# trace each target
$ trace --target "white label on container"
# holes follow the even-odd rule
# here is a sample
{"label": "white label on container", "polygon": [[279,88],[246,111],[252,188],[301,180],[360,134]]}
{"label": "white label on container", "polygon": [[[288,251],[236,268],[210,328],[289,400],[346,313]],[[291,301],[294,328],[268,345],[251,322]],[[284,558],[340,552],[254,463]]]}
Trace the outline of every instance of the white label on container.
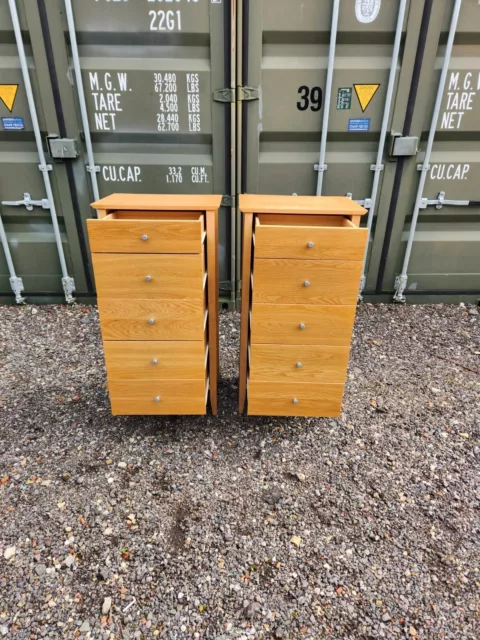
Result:
{"label": "white label on container", "polygon": [[431,180],[466,180],[468,179],[467,175],[470,169],[470,164],[432,164],[430,175]]}
{"label": "white label on container", "polygon": [[98,131],[116,131],[116,116],[123,111],[121,104],[122,93],[131,91],[128,85],[128,77],[126,72],[121,72],[113,73],[107,72],[103,73],[93,72],[89,72],[89,79],[91,94],[94,102],[95,114],[95,126]]}
{"label": "white label on container", "polygon": [[138,166],[128,166],[108,165],[102,166],[102,176],[105,182],[142,182],[141,177],[141,168]]}
{"label": "white label on container", "polygon": [[355,11],[357,19],[359,22],[367,24],[375,21],[379,14],[381,7],[381,0],[356,0],[355,5]]}
{"label": "white label on container", "polygon": [[463,119],[467,111],[472,111],[474,108],[475,99],[477,95],[477,91],[480,86],[480,74],[476,77],[476,72],[459,72],[451,71],[448,82],[446,109],[442,115],[440,128],[450,130],[461,129]]}

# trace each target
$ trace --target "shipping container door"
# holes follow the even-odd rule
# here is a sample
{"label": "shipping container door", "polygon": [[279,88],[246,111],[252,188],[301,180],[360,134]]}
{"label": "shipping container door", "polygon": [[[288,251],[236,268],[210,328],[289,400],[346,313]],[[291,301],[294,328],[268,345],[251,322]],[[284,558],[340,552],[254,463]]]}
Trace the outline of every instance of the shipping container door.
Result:
{"label": "shipping container door", "polygon": [[[229,84],[230,29],[228,4],[212,0],[125,0],[113,2],[106,0],[71,0],[77,46],[100,198],[115,193],[168,193],[229,194],[230,185],[230,137],[230,112],[226,105],[213,100],[213,92]],[[59,73],[66,115],[71,127],[83,132],[72,50],[64,0],[49,3],[49,20],[55,35],[51,46],[65,73]],[[230,277],[230,220],[223,209],[220,216],[220,279],[224,289],[228,289]],[[77,186],[81,199],[93,197],[88,172],[77,176]],[[82,142],[82,166],[89,164],[85,147]],[[68,93],[69,83],[73,85],[73,104]]]}
{"label": "shipping container door", "polygon": [[[1,2],[0,9],[0,209],[12,263],[17,276],[23,280],[25,294],[46,299],[64,295],[62,280],[63,275],[46,192],[36,145],[24,79],[9,6],[7,2]],[[93,291],[86,264],[86,248],[81,242],[82,230],[78,210],[75,206],[75,188],[69,177],[64,164],[58,164],[49,156],[46,141],[47,133],[59,134],[59,126],[48,68],[40,14],[36,5],[18,0],[16,4],[33,96],[47,162],[51,167],[49,173],[67,273],[75,282],[75,295],[89,295]],[[10,282],[11,273],[8,267],[4,249],[0,245],[0,295],[2,300],[10,301],[12,294]],[[27,203],[29,197],[33,204]]]}
{"label": "shipping container door", "polygon": [[[452,54],[446,78],[425,187],[422,194],[424,199],[413,238],[413,247],[407,270],[408,280],[404,294],[410,302],[432,293],[448,300],[448,294],[467,294],[473,299],[480,297],[480,10],[477,2],[464,0],[461,5]],[[401,178],[400,193],[396,207],[392,208],[393,217],[391,240],[383,247],[384,265],[379,274],[378,291],[394,291],[396,277],[401,273],[410,232],[420,178],[420,170],[425,160],[425,152],[451,25],[456,2],[449,0],[438,2],[432,4],[426,39],[426,45],[413,118],[413,130],[421,139],[417,162],[406,167]]]}
{"label": "shipping container door", "polygon": [[[378,194],[373,221],[373,255],[381,249],[397,161],[389,153],[392,130],[402,133],[409,95],[424,2],[407,2],[404,7],[403,20],[399,20],[401,0],[340,1],[330,104],[327,104],[327,81],[334,1],[320,2],[309,0],[299,3],[288,0],[247,0],[243,4],[243,39],[242,84],[259,89],[259,100],[243,105],[242,188],[243,192],[312,195],[317,193],[321,137],[325,110],[329,116],[322,195],[352,195],[353,199],[369,204],[372,194],[375,166],[380,173]],[[381,165],[376,163],[397,30],[401,38],[399,58],[393,69],[393,99],[388,114],[388,133]],[[366,287],[369,292],[375,287],[377,273],[370,268]]]}

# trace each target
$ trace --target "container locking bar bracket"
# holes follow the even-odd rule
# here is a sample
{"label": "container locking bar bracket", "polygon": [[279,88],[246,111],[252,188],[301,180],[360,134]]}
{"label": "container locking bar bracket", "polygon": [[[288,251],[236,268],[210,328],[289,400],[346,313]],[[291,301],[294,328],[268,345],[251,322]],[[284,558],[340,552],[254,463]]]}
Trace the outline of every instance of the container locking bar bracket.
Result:
{"label": "container locking bar bracket", "polygon": [[323,164],[321,165],[317,163],[318,164],[314,164],[314,170],[317,172],[325,172],[328,170],[328,166],[327,164]]}
{"label": "container locking bar bracket", "polygon": [[223,197],[222,195],[221,205],[222,207],[226,207],[231,208],[236,207],[236,197],[233,195],[224,195]]}
{"label": "container locking bar bracket", "polygon": [[463,206],[467,207],[472,206],[478,206],[478,202],[467,200],[446,200],[446,193],[442,191],[438,195],[437,199],[432,199],[422,198],[420,208],[425,209],[429,206],[435,206],[439,210],[443,208],[443,206]]}
{"label": "container locking bar bracket", "polygon": [[29,193],[24,193],[24,197],[23,200],[13,201],[3,201],[0,203],[4,206],[25,206],[28,211],[32,211],[34,207],[41,207],[44,209],[50,209],[51,205],[48,199],[36,200],[32,200]]}

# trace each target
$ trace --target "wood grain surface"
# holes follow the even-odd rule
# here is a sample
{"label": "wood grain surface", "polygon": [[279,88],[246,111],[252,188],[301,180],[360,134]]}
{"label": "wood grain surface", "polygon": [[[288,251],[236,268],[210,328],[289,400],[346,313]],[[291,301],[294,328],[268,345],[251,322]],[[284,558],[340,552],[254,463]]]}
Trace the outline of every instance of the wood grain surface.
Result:
{"label": "wood grain surface", "polygon": [[[254,304],[252,311],[252,323],[251,340],[252,344],[292,344],[346,346],[350,345],[356,309],[355,305],[345,306],[340,305],[334,306],[260,304]],[[303,331],[300,327],[301,323],[306,327]]]}
{"label": "wood grain surface", "polygon": [[[248,415],[295,416],[311,416],[336,417],[340,415],[344,386],[343,384],[317,384],[290,382],[271,382],[249,381],[248,388]],[[298,404],[294,404],[294,399],[298,400]]]}
{"label": "wood grain surface", "polygon": [[148,379],[156,380],[165,379],[205,379],[205,355],[206,349],[205,342],[153,341],[138,342],[124,341],[105,341],[104,348],[109,380]]}
{"label": "wood grain surface", "polygon": [[[356,261],[363,260],[364,251],[367,238],[367,230],[358,228],[344,218],[336,218],[330,215],[330,220],[341,221],[349,224],[344,226],[329,226],[266,224],[257,224],[255,228],[255,258],[286,258],[310,260],[339,260]],[[325,215],[321,218],[325,221]],[[309,247],[310,242],[313,246]]]}
{"label": "wood grain surface", "polygon": [[[202,253],[193,255],[157,254],[153,255],[145,254],[92,254],[97,292],[99,297],[114,298],[175,299],[203,299],[204,271],[204,258]],[[151,280],[147,281],[148,276]]]}
{"label": "wood grain surface", "polygon": [[[91,252],[125,253],[164,253],[193,254],[200,253],[202,245],[203,227],[203,215],[194,220],[186,220],[150,219],[140,220],[136,219],[112,218],[108,217],[102,220],[87,220]],[[141,239],[146,236],[146,240]]]}
{"label": "wood grain surface", "polygon": [[[164,340],[169,341],[203,341],[204,331],[205,303],[201,300],[156,300],[136,298],[128,299],[104,298],[100,297],[98,301],[102,334],[104,340],[114,340],[127,341],[131,340],[148,341]],[[151,325],[150,320],[155,321]]]}
{"label": "wood grain surface", "polygon": [[241,194],[239,200],[239,207],[242,212],[247,213],[288,213],[294,215],[315,215],[319,214],[328,215],[359,216],[363,215],[368,211],[355,202],[346,197],[291,196],[271,195]]}
{"label": "wood grain surface", "polygon": [[[206,413],[206,380],[108,380],[113,415],[200,415]],[[158,397],[159,401],[154,400]]]}
{"label": "wood grain surface", "polygon": [[260,381],[283,382],[292,381],[306,383],[344,383],[347,371],[349,356],[349,347],[309,345],[278,345],[252,344],[250,350],[250,381]]}
{"label": "wood grain surface", "polygon": [[[362,268],[362,261],[304,260],[282,259],[256,259],[254,265],[253,302],[287,304],[346,305],[356,305]],[[304,286],[307,281],[310,286]]]}

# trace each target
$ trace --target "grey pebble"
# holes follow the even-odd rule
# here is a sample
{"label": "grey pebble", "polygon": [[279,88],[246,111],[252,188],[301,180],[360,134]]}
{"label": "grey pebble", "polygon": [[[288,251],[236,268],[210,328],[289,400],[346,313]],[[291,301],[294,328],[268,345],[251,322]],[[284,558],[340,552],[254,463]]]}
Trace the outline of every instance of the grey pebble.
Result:
{"label": "grey pebble", "polygon": [[102,611],[103,615],[107,615],[109,612],[111,608],[112,604],[112,598],[110,597],[106,597],[103,602],[102,609]]}

